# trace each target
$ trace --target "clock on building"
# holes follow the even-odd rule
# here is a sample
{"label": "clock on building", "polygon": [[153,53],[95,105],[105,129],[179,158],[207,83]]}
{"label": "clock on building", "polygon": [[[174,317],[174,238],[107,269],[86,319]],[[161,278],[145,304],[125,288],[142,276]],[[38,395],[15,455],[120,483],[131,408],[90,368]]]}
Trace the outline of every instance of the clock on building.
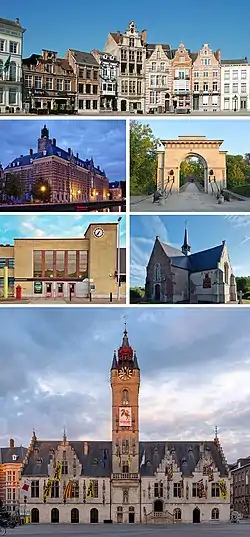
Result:
{"label": "clock on building", "polygon": [[118,375],[120,379],[126,381],[124,380],[129,380],[132,376],[132,370],[130,368],[126,367],[122,367],[118,372]]}
{"label": "clock on building", "polygon": [[101,238],[104,234],[104,230],[102,228],[98,227],[94,229],[93,234],[96,238]]}

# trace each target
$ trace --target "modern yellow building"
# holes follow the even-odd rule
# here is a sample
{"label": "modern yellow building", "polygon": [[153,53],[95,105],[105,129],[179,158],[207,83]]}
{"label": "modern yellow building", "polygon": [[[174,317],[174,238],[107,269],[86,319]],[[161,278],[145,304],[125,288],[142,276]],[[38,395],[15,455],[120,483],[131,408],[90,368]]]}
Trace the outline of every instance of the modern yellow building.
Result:
{"label": "modern yellow building", "polygon": [[93,298],[102,299],[110,298],[110,292],[114,298],[124,298],[126,294],[126,249],[119,247],[118,233],[119,223],[108,223],[94,224],[89,225],[83,238],[57,239],[33,239],[14,239],[14,245],[0,245],[0,298],[8,298],[12,296],[19,298],[44,298],[48,297],[59,298],[87,298],[91,294]]}

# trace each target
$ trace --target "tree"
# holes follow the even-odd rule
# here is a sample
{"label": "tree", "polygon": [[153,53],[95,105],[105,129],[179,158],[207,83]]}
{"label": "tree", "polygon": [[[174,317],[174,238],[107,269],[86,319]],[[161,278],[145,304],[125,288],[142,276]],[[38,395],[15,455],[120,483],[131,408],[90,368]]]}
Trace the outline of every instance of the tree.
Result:
{"label": "tree", "polygon": [[242,277],[236,277],[237,290],[243,292],[243,295],[248,292],[250,292],[250,276],[245,276],[247,277],[240,276]]}
{"label": "tree", "polygon": [[133,120],[130,126],[130,187],[131,195],[150,194],[154,192],[156,188],[157,166],[157,150],[159,142],[155,137],[152,130],[149,125],[145,125]]}
{"label": "tree", "polygon": [[4,180],[4,186],[2,191],[4,195],[4,197],[8,199],[13,198],[19,200],[22,198],[24,192],[22,179],[20,174],[6,173]]}
{"label": "tree", "polygon": [[37,179],[31,190],[31,194],[34,200],[44,202],[42,203],[50,202],[51,196],[51,189],[50,185],[48,181],[43,179]]}
{"label": "tree", "polygon": [[226,159],[227,177],[227,183],[229,188],[236,186],[245,185],[248,175],[248,168],[247,170],[248,165],[243,156],[241,155],[227,155]]}
{"label": "tree", "polygon": [[181,186],[187,181],[191,179],[200,182],[203,186],[204,182],[204,167],[203,165],[198,159],[194,160],[189,158],[183,161],[182,162],[180,166],[180,186]]}

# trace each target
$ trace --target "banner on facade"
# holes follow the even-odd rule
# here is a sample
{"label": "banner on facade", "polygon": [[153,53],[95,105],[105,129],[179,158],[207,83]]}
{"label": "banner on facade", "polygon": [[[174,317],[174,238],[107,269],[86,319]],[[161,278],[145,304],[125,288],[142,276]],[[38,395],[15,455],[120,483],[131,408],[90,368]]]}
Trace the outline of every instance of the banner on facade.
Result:
{"label": "banner on facade", "polygon": [[220,497],[223,499],[227,499],[228,497],[228,493],[226,483],[224,480],[219,480],[218,483],[218,485],[220,489]]}
{"label": "banner on facade", "polygon": [[93,480],[90,480],[87,492],[87,498],[94,498],[94,484]]}
{"label": "banner on facade", "polygon": [[73,485],[72,481],[69,481],[66,486],[64,492],[63,496],[64,500],[72,498]]}
{"label": "banner on facade", "polygon": [[53,479],[49,478],[46,483],[44,489],[43,499],[46,500],[46,499],[49,495],[51,491],[52,485],[52,480]]}
{"label": "banner on facade", "polygon": [[119,410],[119,426],[122,427],[131,427],[132,423],[132,414],[131,407],[120,407]]}
{"label": "banner on facade", "polygon": [[30,481],[26,480],[25,480],[20,490],[20,493],[24,495],[27,495],[30,487]]}
{"label": "banner on facade", "polygon": [[60,482],[62,471],[62,462],[58,462],[55,469],[54,476],[54,481],[59,482]]}

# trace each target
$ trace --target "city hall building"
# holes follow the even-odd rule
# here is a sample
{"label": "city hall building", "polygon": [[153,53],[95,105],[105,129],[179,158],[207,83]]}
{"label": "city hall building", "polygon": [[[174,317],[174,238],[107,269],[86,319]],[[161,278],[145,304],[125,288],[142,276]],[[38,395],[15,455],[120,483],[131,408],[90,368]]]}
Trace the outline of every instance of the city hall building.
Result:
{"label": "city hall building", "polygon": [[195,440],[177,441],[171,440],[139,441],[139,403],[140,371],[137,357],[129,343],[126,325],[122,342],[118,352],[114,352],[110,375],[112,398],[111,410],[112,418],[112,441],[68,440],[65,431],[62,440],[38,439],[34,431],[23,465],[21,475],[21,487],[24,493],[20,497],[20,513],[34,523],[102,523],[106,521],[117,523],[169,524],[180,523],[210,523],[228,522],[230,518],[230,472],[216,432],[214,440]]}
{"label": "city hall building", "polygon": [[[118,248],[118,223],[102,223],[100,224],[90,224],[83,238],[55,239],[14,239],[14,245],[0,245],[0,296],[4,296],[6,289],[8,297],[14,296],[20,298],[65,297],[86,298],[91,295],[96,298],[109,298],[111,292],[114,298],[118,295],[118,272],[120,276],[120,297],[124,297],[126,293],[126,248]],[[118,264],[118,254],[120,259]]]}
{"label": "city hall building", "polygon": [[28,155],[21,155],[12,161],[4,170],[4,182],[8,181],[8,176],[16,175],[21,182],[23,190],[22,201],[28,201],[32,200],[32,189],[38,180],[42,183],[44,179],[44,189],[49,183],[50,191],[50,201],[55,203],[58,202],[79,202],[104,201],[109,199],[109,181],[104,171],[94,164],[93,159],[82,160],[77,152],[75,156],[71,147],[66,150],[58,147],[55,137],[51,140],[48,129],[45,124],[41,130],[41,134],[38,140],[37,151],[30,149]]}

